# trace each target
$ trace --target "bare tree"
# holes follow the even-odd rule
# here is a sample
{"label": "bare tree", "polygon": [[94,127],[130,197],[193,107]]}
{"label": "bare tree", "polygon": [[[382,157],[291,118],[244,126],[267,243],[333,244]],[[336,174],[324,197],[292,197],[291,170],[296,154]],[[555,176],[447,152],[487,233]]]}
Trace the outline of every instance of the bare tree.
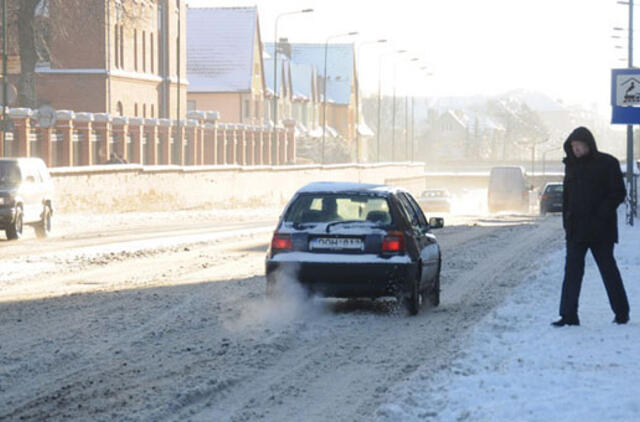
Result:
{"label": "bare tree", "polygon": [[43,0],[22,0],[18,2],[17,18],[16,22],[18,31],[18,50],[20,58],[21,70],[18,87],[18,105],[24,107],[30,107],[32,108],[36,106],[35,84],[34,74],[36,65],[38,61],[38,53],[36,47],[36,41],[37,23],[35,17],[37,7]]}

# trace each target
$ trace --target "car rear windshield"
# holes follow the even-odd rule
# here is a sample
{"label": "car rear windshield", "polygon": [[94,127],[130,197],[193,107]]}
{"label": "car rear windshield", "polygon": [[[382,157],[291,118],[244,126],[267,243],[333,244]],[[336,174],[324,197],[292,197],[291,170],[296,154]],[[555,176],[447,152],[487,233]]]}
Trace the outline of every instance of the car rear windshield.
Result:
{"label": "car rear windshield", "polygon": [[546,192],[549,193],[562,193],[563,191],[563,185],[549,185],[548,187],[547,185]]}
{"label": "car rear windshield", "polygon": [[9,161],[0,161],[0,188],[11,188],[17,186],[21,180],[21,176],[19,168],[17,163]]}
{"label": "car rear windshield", "polygon": [[387,199],[383,197],[361,194],[305,194],[298,197],[290,207],[284,218],[284,222],[299,223],[327,223],[337,221],[367,221],[384,225],[391,224],[392,220]]}

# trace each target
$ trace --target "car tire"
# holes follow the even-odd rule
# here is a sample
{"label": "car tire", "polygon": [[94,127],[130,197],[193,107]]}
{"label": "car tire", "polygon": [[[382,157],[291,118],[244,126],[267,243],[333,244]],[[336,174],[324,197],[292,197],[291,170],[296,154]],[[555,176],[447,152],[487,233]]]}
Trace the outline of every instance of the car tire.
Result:
{"label": "car tire", "polygon": [[439,262],[437,271],[434,280],[432,289],[429,295],[429,299],[432,305],[435,307],[439,306],[440,302],[440,281],[441,263]]}
{"label": "car tire", "polygon": [[23,217],[22,208],[18,207],[16,210],[16,215],[14,221],[5,230],[7,238],[10,240],[16,240],[22,238],[23,224]]}
{"label": "car tire", "polygon": [[43,216],[40,222],[39,221],[35,227],[35,233],[38,238],[47,238],[51,231],[51,211],[48,205],[43,208]]}
{"label": "car tire", "polygon": [[419,277],[416,277],[410,281],[408,291],[406,292],[405,303],[406,308],[410,316],[414,316],[418,313],[420,305],[420,295],[418,283]]}

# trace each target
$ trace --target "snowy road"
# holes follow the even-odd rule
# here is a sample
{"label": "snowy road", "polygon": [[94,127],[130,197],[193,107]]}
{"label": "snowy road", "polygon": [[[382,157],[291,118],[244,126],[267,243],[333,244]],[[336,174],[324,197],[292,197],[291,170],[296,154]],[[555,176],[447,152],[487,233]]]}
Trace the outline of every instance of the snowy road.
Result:
{"label": "snowy road", "polygon": [[[417,373],[427,378],[448,366],[458,351],[464,349],[472,327],[505,300],[510,291],[541,265],[540,257],[562,246],[561,223],[555,215],[539,220],[531,217],[505,216],[470,219],[437,232],[443,251],[442,302],[439,308],[424,307],[417,317],[409,317],[392,301],[299,300],[295,295],[274,303],[264,299],[263,258],[270,233],[257,230],[255,235],[225,237],[91,255],[78,253],[77,242],[57,253],[41,245],[33,257],[4,257],[14,244],[0,244],[1,262],[38,266],[33,275],[13,273],[0,278],[0,419],[183,420],[371,420],[380,405],[393,401],[394,386]],[[131,233],[138,233],[137,242],[153,231],[144,215],[120,240],[107,238],[103,244],[90,235],[81,248],[128,243]],[[172,229],[189,237],[188,212]],[[261,226],[254,215],[243,219],[248,228]],[[224,233],[239,229],[231,226],[217,228]],[[216,221],[231,221],[228,215]]]}

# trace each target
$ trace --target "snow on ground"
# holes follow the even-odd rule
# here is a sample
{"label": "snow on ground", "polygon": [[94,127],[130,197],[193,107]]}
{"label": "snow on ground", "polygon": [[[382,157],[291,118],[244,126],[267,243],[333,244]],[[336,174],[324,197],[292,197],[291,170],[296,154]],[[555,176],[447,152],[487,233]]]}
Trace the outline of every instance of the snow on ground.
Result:
{"label": "snow on ground", "polygon": [[[630,227],[620,222],[621,239],[615,253],[631,306],[631,321],[626,325],[619,326],[612,323],[613,317],[601,279],[593,258],[588,254],[580,301],[581,327],[551,328],[550,323],[557,318],[564,263],[564,250],[556,251],[543,259],[544,264],[537,273],[531,274],[506,302],[478,324],[450,367],[443,368],[429,381],[435,368],[426,364],[392,390],[386,403],[377,410],[377,419],[386,421],[436,420],[441,421],[640,421],[640,313],[638,309],[640,297],[640,252],[640,226]],[[620,213],[620,221],[624,223],[624,216]]]}

